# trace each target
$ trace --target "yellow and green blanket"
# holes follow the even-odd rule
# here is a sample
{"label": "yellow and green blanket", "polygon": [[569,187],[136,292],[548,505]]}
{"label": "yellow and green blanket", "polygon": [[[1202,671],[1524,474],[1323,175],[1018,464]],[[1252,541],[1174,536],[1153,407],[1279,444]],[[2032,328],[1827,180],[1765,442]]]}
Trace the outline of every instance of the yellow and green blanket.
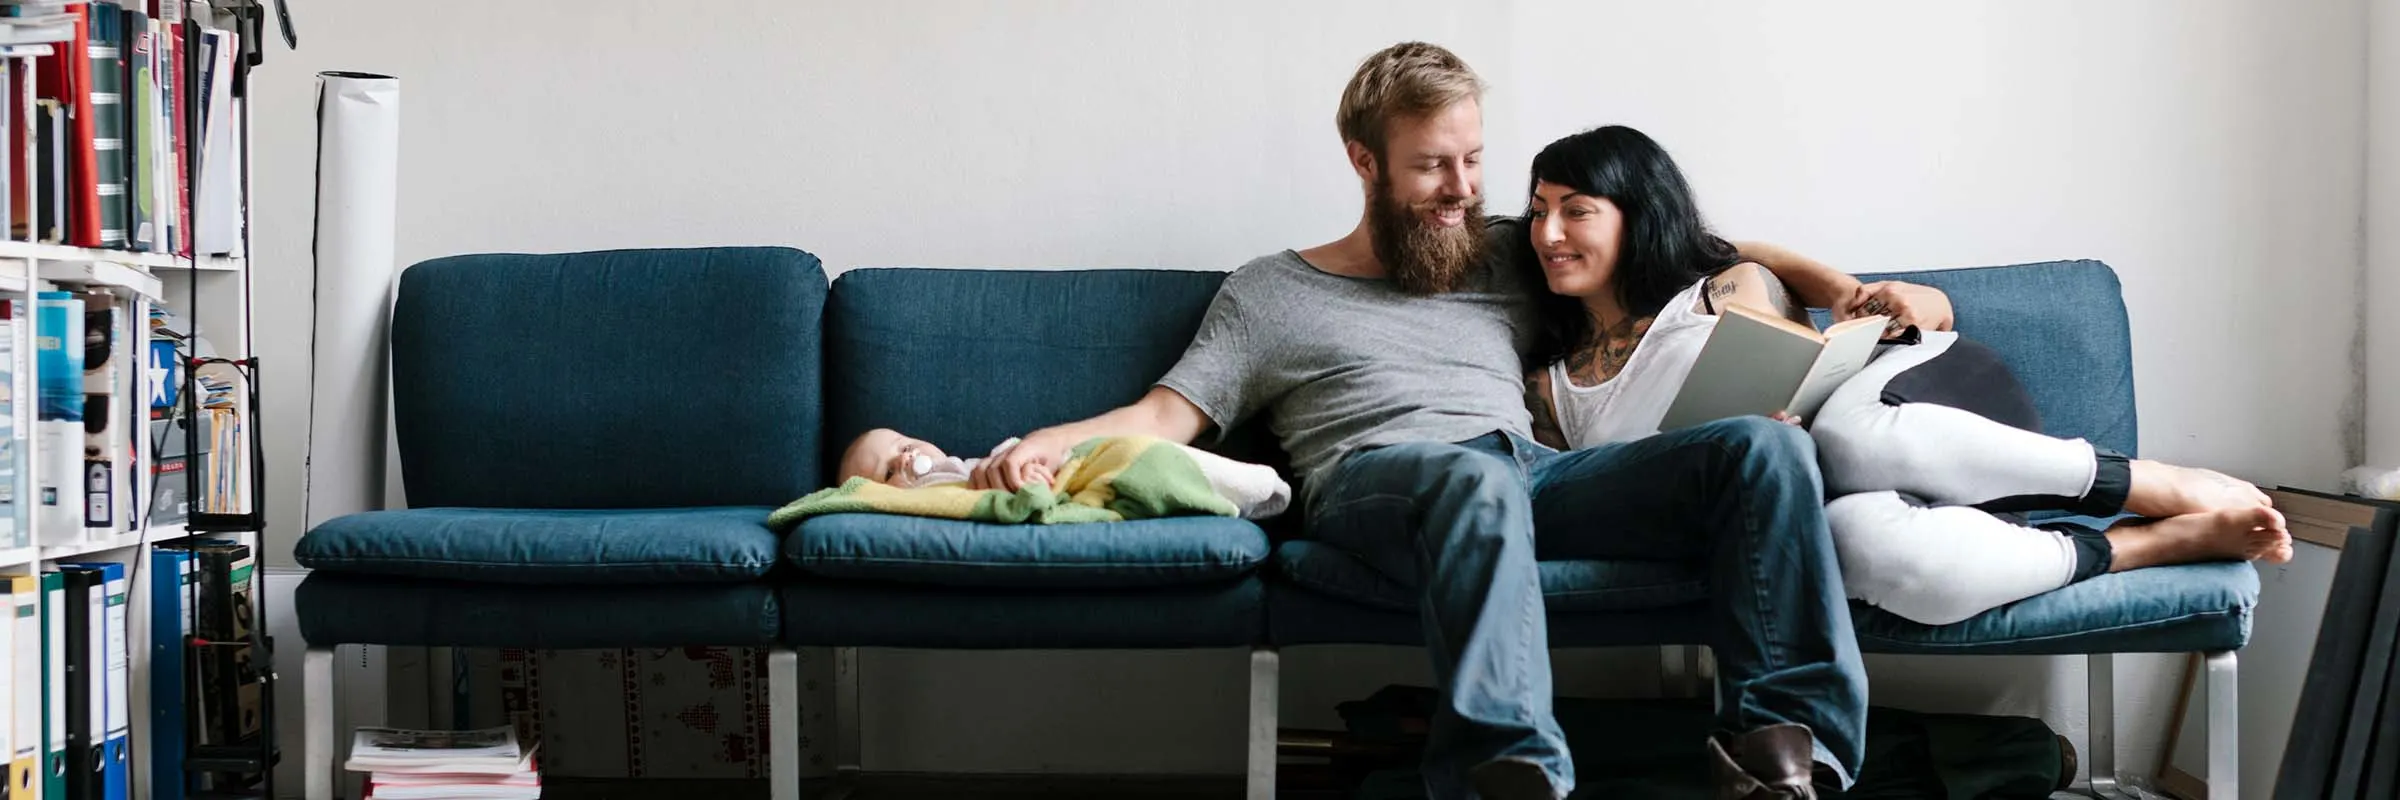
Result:
{"label": "yellow and green blanket", "polygon": [[811,493],[769,514],[768,525],[779,532],[788,532],[809,517],[840,513],[884,513],[1004,524],[1105,522],[1196,515],[1236,516],[1237,506],[1214,490],[1198,462],[1174,443],[1152,437],[1103,437],[1091,439],[1072,449],[1052,485],[1029,485],[1014,492],[972,489],[961,482],[902,489],[855,476],[840,486]]}

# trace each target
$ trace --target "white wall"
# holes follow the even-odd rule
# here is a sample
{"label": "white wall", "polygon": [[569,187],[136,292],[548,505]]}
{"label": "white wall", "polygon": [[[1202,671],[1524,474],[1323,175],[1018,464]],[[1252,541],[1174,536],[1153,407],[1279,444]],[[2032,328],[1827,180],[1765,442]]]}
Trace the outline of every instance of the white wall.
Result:
{"label": "white wall", "polygon": [[2371,0],[2369,24],[2366,226],[2374,235],[2368,238],[2363,285],[2366,290],[2366,351],[2365,434],[2368,464],[2400,469],[2400,4],[2389,0]]}
{"label": "white wall", "polygon": [[[1741,3],[1134,3],[808,2],[725,0],[671,10],[650,2],[423,2],[312,4],[298,9],[303,52],[275,52],[258,81],[260,337],[271,380],[272,519],[296,519],[307,322],[312,73],[322,68],[380,71],[401,77],[404,114],[399,253],[404,263],[459,252],[715,244],[794,244],[840,268],[887,265],[1230,268],[1263,251],[1324,241],[1349,229],[1358,203],[1330,121],[1337,93],[1358,59],[1393,40],[1421,37],[1454,47],[1496,85],[1486,111],[1492,206],[1521,208],[1525,159],[1547,140],[1590,125],[1626,121],[1659,136],[1685,164],[1726,233],[1780,241],[1857,271],[2097,257],[2121,271],[2132,315],[2146,455],[2220,467],[2262,482],[2326,483],[2344,465],[2338,411],[2356,387],[2345,353],[2361,238],[2364,63],[2361,0],[2300,4],[2236,2]],[[877,653],[870,657],[868,764],[876,769],[1237,771],[1240,658],[1234,653],[1101,655]],[[1896,705],[2040,714],[2080,737],[2081,660],[1877,661],[1875,698]],[[1414,652],[1343,648],[1288,657],[1287,711],[1297,724],[1331,725],[1330,705],[1390,680],[1423,680]],[[2127,763],[2155,764],[2173,671],[2168,659],[2122,658]],[[1651,678],[1639,653],[1572,654],[1564,686],[1622,692]]]}

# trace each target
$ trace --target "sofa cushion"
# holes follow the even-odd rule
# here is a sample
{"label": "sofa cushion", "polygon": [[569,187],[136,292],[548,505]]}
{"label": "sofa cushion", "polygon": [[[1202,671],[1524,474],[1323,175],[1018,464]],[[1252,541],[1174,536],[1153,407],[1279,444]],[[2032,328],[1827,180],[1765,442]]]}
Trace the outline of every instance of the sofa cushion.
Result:
{"label": "sofa cushion", "polygon": [[393,415],[409,504],[414,507],[589,508],[778,505],[820,486],[820,322],[827,282],[815,256],[788,247],[629,250],[544,255],[484,254],[430,260],[401,273],[391,332]]}
{"label": "sofa cushion", "polygon": [[2237,649],[2248,642],[2251,616],[2261,588],[2256,570],[2247,562],[2222,562],[2143,569],[2107,574],[2004,606],[1952,625],[1926,626],[1856,603],[1853,614],[1862,650],[1883,653],[1973,654],[2069,654],[2103,652],[2204,652]]}
{"label": "sofa cushion", "polygon": [[510,647],[558,649],[724,645],[755,646],[774,643],[780,620],[772,585],[762,581],[735,584],[660,585],[520,586],[318,572],[304,579],[293,596],[301,637],[311,645],[364,644],[403,646]]}
{"label": "sofa cushion", "polygon": [[961,587],[1133,587],[1225,581],[1250,573],[1269,554],[1266,534],[1254,523],[1226,517],[1182,517],[1121,522],[1048,525],[1003,525],[881,514],[836,514],[808,519],[789,536],[784,549],[793,563],[809,574],[829,578],[874,580]]}
{"label": "sofa cushion", "polygon": [[1169,649],[1246,646],[1263,642],[1264,589],[1258,575],[1225,582],[1130,589],[1022,589],[929,587],[803,577],[779,583],[785,644],[797,646],[844,646],[961,649]]}
{"label": "sofa cushion", "polygon": [[777,537],[764,526],[765,507],[629,510],[572,510],[432,508],[354,513],[329,520],[303,536],[294,548],[297,562],[316,571],[513,584],[593,584],[721,583],[752,580],[764,576],[777,560]]}
{"label": "sofa cushion", "polygon": [[2103,263],[2089,260],[1859,275],[1861,281],[1902,280],[1942,289],[1952,301],[1958,332],[1996,350],[2034,400],[2047,434],[2082,439],[2129,456],[2136,454],[2136,416],[2128,318],[2115,272]]}
{"label": "sofa cushion", "polygon": [[[1225,273],[1163,270],[1020,270],[864,269],[845,272],[833,283],[825,311],[826,456],[833,460],[854,437],[878,426],[899,430],[961,456],[981,455],[1003,440],[1039,427],[1088,417],[1136,400],[1174,364],[1189,344]],[[1231,458],[1283,466],[1262,425],[1245,425],[1215,449]]]}
{"label": "sofa cushion", "polygon": [[[1660,561],[1559,560],[1538,562],[1546,608],[1560,612],[1655,608],[1699,601],[1707,596],[1703,575],[1694,565]],[[1304,540],[1280,543],[1275,552],[1275,571],[1294,584],[1318,592],[1382,609],[1410,611],[1418,607],[1417,593],[1380,573],[1360,558],[1338,547]]]}

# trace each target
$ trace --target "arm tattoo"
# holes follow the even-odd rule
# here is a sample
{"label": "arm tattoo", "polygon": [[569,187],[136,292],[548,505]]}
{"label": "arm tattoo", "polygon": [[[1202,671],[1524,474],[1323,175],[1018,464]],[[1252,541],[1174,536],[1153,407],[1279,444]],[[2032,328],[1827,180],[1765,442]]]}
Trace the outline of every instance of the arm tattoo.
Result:
{"label": "arm tattoo", "polygon": [[1709,291],[1712,298],[1720,299],[1730,297],[1736,293],[1737,289],[1735,283],[1721,275],[1710,279],[1711,285]]}

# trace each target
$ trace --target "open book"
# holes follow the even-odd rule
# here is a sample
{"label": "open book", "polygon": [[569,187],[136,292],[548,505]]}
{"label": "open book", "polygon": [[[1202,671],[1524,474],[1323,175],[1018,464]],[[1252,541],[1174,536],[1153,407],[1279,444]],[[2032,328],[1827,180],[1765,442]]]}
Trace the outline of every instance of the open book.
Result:
{"label": "open book", "polygon": [[1882,316],[1859,317],[1832,326],[1822,333],[1806,325],[1740,304],[1727,305],[1659,428],[1668,431],[1725,418],[1788,411],[1809,421],[1833,391],[1861,370],[1871,358],[1889,319]]}

